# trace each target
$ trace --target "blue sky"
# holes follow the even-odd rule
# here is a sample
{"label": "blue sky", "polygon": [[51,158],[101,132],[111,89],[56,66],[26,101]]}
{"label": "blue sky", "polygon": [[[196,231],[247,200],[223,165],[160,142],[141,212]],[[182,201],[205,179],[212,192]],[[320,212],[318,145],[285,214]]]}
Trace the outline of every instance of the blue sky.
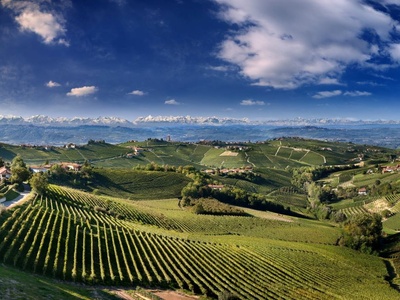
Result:
{"label": "blue sky", "polygon": [[24,116],[42,115],[72,117],[116,116],[132,120],[139,116],[154,115],[176,115],[209,116],[261,119],[313,118],[399,119],[400,23],[400,0],[361,1],[355,0],[322,1],[318,0],[103,0],[52,0],[20,1],[0,0],[0,114]]}

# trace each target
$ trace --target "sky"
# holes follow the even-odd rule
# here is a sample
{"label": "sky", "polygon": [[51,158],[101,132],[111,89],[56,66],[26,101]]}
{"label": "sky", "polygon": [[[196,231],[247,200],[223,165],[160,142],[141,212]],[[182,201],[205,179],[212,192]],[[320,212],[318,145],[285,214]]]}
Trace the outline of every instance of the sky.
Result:
{"label": "sky", "polygon": [[86,117],[113,116],[133,120],[140,116],[174,115],[211,116],[270,120],[298,118],[345,118],[371,120],[384,119],[400,120],[400,84],[400,0],[362,1],[358,0],[94,0],[0,0],[0,115],[32,116],[41,114],[56,117]]}

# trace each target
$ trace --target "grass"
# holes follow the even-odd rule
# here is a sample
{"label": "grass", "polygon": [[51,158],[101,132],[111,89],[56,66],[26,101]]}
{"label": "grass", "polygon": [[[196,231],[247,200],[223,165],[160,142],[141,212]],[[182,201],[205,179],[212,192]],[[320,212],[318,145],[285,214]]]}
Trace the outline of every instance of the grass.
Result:
{"label": "grass", "polygon": [[92,299],[107,300],[120,299],[101,288],[87,287],[66,282],[63,282],[46,277],[26,272],[1,264],[0,267],[0,298],[6,300],[22,299],[27,300],[52,299],[75,299],[88,300]]}
{"label": "grass", "polygon": [[396,213],[395,215],[389,218],[383,222],[383,224],[384,230],[399,232],[400,230],[400,213]]}

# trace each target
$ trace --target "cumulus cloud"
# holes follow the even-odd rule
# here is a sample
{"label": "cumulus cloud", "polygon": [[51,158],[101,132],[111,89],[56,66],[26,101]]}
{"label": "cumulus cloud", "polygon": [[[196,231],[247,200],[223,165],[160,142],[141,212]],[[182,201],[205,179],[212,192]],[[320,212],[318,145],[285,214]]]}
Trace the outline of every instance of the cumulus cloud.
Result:
{"label": "cumulus cloud", "polygon": [[84,86],[82,87],[76,88],[72,88],[70,92],[67,93],[67,96],[71,96],[78,97],[86,96],[97,92],[98,90],[99,89],[95,86]]}
{"label": "cumulus cloud", "polygon": [[45,84],[46,86],[50,88],[57,87],[61,86],[62,85],[58,83],[50,80],[50,81]]}
{"label": "cumulus cloud", "polygon": [[343,94],[343,95],[348,96],[354,97],[363,96],[368,96],[372,95],[372,93],[364,91],[348,91]]}
{"label": "cumulus cloud", "polygon": [[240,103],[240,105],[245,106],[253,106],[258,105],[256,106],[261,106],[265,105],[265,102],[263,101],[255,101],[251,99],[245,99],[247,100],[242,100]]}
{"label": "cumulus cloud", "polygon": [[166,100],[164,103],[167,105],[179,105],[180,103],[174,99],[168,99],[170,100]]}
{"label": "cumulus cloud", "polygon": [[335,90],[333,91],[323,91],[319,92],[313,96],[313,98],[318,99],[328,98],[338,96],[342,94],[342,91],[340,90]]}
{"label": "cumulus cloud", "polygon": [[19,24],[21,31],[30,31],[40,36],[45,44],[55,43],[66,46],[69,46],[69,42],[62,38],[66,34],[65,22],[61,15],[55,13],[49,10],[45,12],[38,4],[31,1],[16,1],[2,0],[1,3],[4,7],[11,9],[15,15],[15,21]]}
{"label": "cumulus cloud", "polygon": [[[371,67],[380,68],[374,62],[389,55],[391,59],[400,61],[400,51],[397,45],[393,43],[391,33],[400,25],[387,14],[377,10],[360,0],[339,0],[335,1],[305,0],[301,1],[295,0],[254,0],[250,1],[236,0],[213,0],[222,7],[219,15],[221,19],[240,28],[221,42],[217,57],[223,60],[238,66],[242,75],[253,81],[253,85],[266,86],[282,89],[292,89],[308,84],[324,84],[328,81],[338,80],[348,66]],[[365,32],[375,35],[374,39],[365,38]],[[398,3],[394,0],[386,0],[385,3]]]}
{"label": "cumulus cloud", "polygon": [[139,96],[143,96],[147,94],[146,92],[139,90],[134,90],[131,92],[127,94]]}

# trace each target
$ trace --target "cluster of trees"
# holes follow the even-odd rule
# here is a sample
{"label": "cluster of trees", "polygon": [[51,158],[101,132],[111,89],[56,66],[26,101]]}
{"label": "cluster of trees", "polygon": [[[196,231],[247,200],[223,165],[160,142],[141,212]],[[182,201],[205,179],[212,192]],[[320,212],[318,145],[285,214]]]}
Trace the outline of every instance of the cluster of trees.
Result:
{"label": "cluster of trees", "polygon": [[48,173],[49,180],[51,182],[63,185],[66,184],[74,186],[85,186],[89,185],[93,177],[93,168],[89,162],[85,161],[81,168],[79,172],[69,172],[64,168],[60,165],[56,164],[52,165]]}
{"label": "cluster of trees", "polygon": [[326,177],[335,172],[357,168],[359,167],[352,165],[347,166],[329,166],[307,167],[303,167],[292,169],[292,176],[291,183],[298,188],[306,190],[306,184]]}
{"label": "cluster of trees", "polygon": [[234,187],[224,187],[221,189],[214,189],[208,186],[195,181],[194,182],[190,182],[182,189],[181,193],[183,205],[189,205],[193,199],[208,198],[213,198],[221,202],[232,205],[251,208],[259,210],[266,210],[281,213],[290,213],[290,207],[286,208],[281,204],[270,201],[268,201],[264,195],[253,193],[249,193],[240,188]]}
{"label": "cluster of trees", "polygon": [[91,139],[88,141],[88,145],[93,144],[106,144],[105,140],[95,140]]}
{"label": "cluster of trees", "polygon": [[[17,155],[13,159],[7,167],[9,167],[11,172],[11,176],[8,181],[12,184],[11,188],[16,189],[23,192],[24,188],[23,183],[29,181],[30,184],[33,191],[39,194],[43,194],[48,184],[47,177],[45,174],[41,173],[32,174],[24,161],[21,156]],[[0,158],[0,167],[6,166],[6,164],[2,158]]]}
{"label": "cluster of trees", "polygon": [[164,165],[160,165],[154,162],[152,162],[145,165],[138,165],[133,168],[136,170],[152,171],[167,172],[175,172],[185,174],[196,172],[196,169],[192,165],[180,166],[177,167],[166,164]]}
{"label": "cluster of trees", "polygon": [[381,244],[382,232],[382,219],[381,215],[377,214],[355,214],[348,220],[343,224],[342,232],[342,236],[339,242],[340,245],[349,247],[356,250],[369,254],[376,253],[378,252]]}

